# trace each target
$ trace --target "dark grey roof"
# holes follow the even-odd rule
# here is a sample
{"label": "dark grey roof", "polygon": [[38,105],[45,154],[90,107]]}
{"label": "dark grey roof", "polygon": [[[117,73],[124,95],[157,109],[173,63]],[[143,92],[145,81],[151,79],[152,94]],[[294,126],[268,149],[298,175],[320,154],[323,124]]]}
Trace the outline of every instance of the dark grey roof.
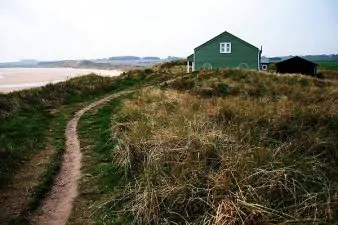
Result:
{"label": "dark grey roof", "polygon": [[300,60],[305,61],[310,64],[317,66],[319,65],[315,63],[311,61],[310,61],[298,56],[294,56],[296,57],[292,57],[285,60],[279,62],[275,64],[278,64],[276,65],[285,64],[283,63],[296,60]]}
{"label": "dark grey roof", "polygon": [[187,61],[192,62],[194,62],[194,54],[192,54],[187,57]]}

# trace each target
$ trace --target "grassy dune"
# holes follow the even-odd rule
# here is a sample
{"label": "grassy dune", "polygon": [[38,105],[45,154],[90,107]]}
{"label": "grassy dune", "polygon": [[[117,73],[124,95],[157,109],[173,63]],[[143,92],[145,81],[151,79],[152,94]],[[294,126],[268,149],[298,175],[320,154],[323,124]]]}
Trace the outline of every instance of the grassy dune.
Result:
{"label": "grassy dune", "polygon": [[338,139],[338,86],[334,75],[320,79],[296,75],[281,75],[238,70],[203,70],[186,75],[184,62],[173,62],[147,69],[130,71],[119,77],[108,78],[91,75],[75,78],[68,81],[0,96],[0,191],[13,181],[20,170],[29,164],[30,159],[48,147],[54,148],[54,155],[34,187],[28,190],[30,195],[28,211],[35,209],[49,188],[58,169],[64,144],[63,133],[66,123],[75,111],[97,98],[129,88],[139,88],[138,92],[115,100],[100,109],[93,109],[80,120],[79,131],[83,153],[83,175],[80,185],[80,194],[76,201],[70,224],[185,224],[215,224],[334,223],[338,221],[337,197],[338,193],[337,153]]}
{"label": "grassy dune", "polygon": [[[108,145],[96,145],[96,151],[107,156],[102,162],[97,154],[87,153],[98,160],[87,172],[86,183],[95,180],[95,198],[91,200],[92,219],[99,223],[123,224],[128,223],[155,224],[160,223],[227,224],[310,223],[332,223],[337,221],[337,183],[338,89],[335,83],[297,75],[283,76],[248,71],[230,70],[201,71],[166,82],[159,87],[151,87],[142,90],[131,99],[124,100],[119,110],[112,110],[109,129],[100,130],[105,138],[94,142]],[[94,169],[111,167],[115,169],[96,173]],[[109,114],[106,109],[104,116],[106,127]],[[90,192],[91,185],[87,183],[82,188]],[[99,122],[94,113],[91,117],[93,123]],[[92,136],[87,133],[86,140]],[[93,136],[99,130],[93,130]]]}
{"label": "grassy dune", "polygon": [[[26,224],[26,217],[30,212],[38,207],[41,200],[48,191],[58,170],[60,165],[65,144],[64,141],[64,132],[66,125],[72,114],[93,100],[121,90],[143,84],[146,77],[142,72],[135,76],[133,71],[127,75],[111,78],[98,76],[93,74],[85,76],[74,78],[67,81],[49,85],[42,87],[5,94],[0,94],[0,201],[4,203],[0,207],[0,223],[5,223],[11,221],[16,224],[19,223]],[[45,162],[35,162],[40,159]]]}

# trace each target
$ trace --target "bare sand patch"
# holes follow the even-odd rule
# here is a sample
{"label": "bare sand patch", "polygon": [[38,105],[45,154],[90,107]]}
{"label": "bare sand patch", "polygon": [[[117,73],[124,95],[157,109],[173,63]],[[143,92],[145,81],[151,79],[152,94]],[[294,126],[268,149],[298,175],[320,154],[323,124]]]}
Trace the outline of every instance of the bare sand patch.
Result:
{"label": "bare sand patch", "polygon": [[49,83],[54,83],[78,76],[94,73],[99,75],[112,77],[114,76],[118,76],[124,71],[116,70],[109,70],[87,69],[63,68],[0,68],[0,92],[5,92],[5,93],[13,91],[25,89],[33,87],[43,86]]}

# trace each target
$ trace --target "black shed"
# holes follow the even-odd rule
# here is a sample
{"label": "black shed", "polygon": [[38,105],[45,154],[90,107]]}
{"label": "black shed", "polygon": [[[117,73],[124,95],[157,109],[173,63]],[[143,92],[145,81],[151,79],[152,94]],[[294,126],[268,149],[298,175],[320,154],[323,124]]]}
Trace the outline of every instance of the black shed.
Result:
{"label": "black shed", "polygon": [[290,58],[286,60],[276,63],[276,72],[279,73],[296,73],[310,75],[315,75],[317,72],[317,64],[310,61],[304,59],[300,57],[296,56],[297,57]]}

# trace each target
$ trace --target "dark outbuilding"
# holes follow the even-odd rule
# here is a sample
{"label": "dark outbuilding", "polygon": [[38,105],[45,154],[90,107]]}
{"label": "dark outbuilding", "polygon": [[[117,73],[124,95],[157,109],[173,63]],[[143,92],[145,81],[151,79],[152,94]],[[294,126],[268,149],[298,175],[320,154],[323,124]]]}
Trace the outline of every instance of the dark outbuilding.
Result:
{"label": "dark outbuilding", "polygon": [[276,63],[276,72],[279,73],[295,73],[307,75],[315,75],[317,72],[317,64],[310,61],[304,59],[300,57],[296,56],[297,57],[290,58],[286,60]]}

